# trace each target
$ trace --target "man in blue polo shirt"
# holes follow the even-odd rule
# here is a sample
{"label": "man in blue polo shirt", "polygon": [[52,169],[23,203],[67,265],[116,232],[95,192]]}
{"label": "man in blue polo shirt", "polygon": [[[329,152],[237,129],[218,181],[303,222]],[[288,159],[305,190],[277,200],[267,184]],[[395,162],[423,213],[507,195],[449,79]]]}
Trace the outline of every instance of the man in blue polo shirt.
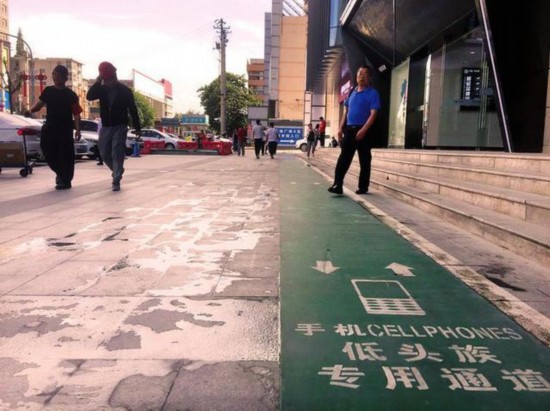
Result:
{"label": "man in blue polo shirt", "polygon": [[351,164],[356,151],[359,153],[360,171],[358,189],[355,194],[364,194],[368,192],[370,177],[372,156],[371,152],[372,142],[368,135],[369,130],[375,121],[381,106],[380,97],[378,91],[369,85],[372,75],[372,67],[363,66],[358,69],[356,77],[357,85],[345,101],[345,112],[338,133],[338,141],[341,147],[341,153],[336,164],[334,183],[327,191],[336,194],[343,195],[343,188],[344,178]]}

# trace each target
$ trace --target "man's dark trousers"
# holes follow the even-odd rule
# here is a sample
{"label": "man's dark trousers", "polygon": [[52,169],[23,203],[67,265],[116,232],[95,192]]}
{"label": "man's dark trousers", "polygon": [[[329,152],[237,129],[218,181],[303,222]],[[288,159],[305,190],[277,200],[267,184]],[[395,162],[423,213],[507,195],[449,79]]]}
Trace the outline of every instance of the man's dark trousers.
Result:
{"label": "man's dark trousers", "polygon": [[320,147],[325,147],[325,137],[326,133],[325,132],[321,132],[320,131],[319,136]]}
{"label": "man's dark trousers", "polygon": [[254,139],[255,156],[259,158],[259,156],[263,146],[263,139]]}
{"label": "man's dark trousers", "polygon": [[74,167],[75,157],[72,125],[64,126],[52,126],[48,124],[42,127],[41,138],[40,145],[44,156],[48,165],[56,175],[56,184],[63,184],[70,185],[74,175]]}
{"label": "man's dark trousers", "polygon": [[356,141],[356,135],[361,126],[347,126],[344,130],[344,136],[341,143],[341,153],[338,159],[335,172],[334,186],[343,187],[344,178],[352,162],[355,152],[358,152],[360,167],[360,171],[358,188],[361,192],[368,190],[370,179],[372,157],[370,144],[367,136],[361,141]]}

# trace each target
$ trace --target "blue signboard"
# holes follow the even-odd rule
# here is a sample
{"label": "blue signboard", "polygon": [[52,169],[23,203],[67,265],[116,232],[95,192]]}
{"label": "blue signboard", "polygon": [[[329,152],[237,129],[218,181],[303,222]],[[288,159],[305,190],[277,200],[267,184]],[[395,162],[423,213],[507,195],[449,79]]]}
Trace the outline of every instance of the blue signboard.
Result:
{"label": "blue signboard", "polygon": [[280,139],[279,145],[284,146],[294,146],[297,140],[303,139],[303,131],[302,127],[275,127],[278,131]]}
{"label": "blue signboard", "polygon": [[181,123],[183,124],[204,125],[209,125],[209,116],[207,115],[183,115],[181,118]]}

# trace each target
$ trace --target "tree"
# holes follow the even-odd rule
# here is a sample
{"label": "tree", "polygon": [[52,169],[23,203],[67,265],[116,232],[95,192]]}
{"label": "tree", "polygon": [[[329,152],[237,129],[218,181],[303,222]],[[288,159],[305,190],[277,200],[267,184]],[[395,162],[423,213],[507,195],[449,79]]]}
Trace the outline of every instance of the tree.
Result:
{"label": "tree", "polygon": [[[248,106],[262,104],[248,88],[244,76],[231,73],[227,73],[226,80],[226,126],[229,133],[239,127],[244,126],[248,123],[247,110]],[[200,98],[201,104],[204,108],[205,112],[210,118],[212,128],[219,133],[220,129],[220,79],[219,77],[209,84],[203,86],[197,90]]]}
{"label": "tree", "polygon": [[6,91],[8,95],[9,103],[10,114],[13,114],[14,110],[13,105],[13,94],[17,92],[21,87],[23,82],[22,73],[13,78],[9,71],[8,66],[7,60],[5,57],[2,62],[4,68],[4,72],[1,78],[1,84],[2,88]]}
{"label": "tree", "polygon": [[135,91],[134,96],[135,100],[140,120],[142,128],[154,127],[155,113],[153,108],[147,99],[141,94]]}

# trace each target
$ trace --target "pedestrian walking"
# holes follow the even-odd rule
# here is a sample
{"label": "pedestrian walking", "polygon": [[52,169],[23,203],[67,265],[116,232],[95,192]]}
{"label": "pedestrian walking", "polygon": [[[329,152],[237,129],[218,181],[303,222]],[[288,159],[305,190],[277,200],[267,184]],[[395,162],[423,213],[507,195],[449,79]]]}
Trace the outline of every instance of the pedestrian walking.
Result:
{"label": "pedestrian walking", "polygon": [[240,155],[244,156],[245,154],[245,150],[247,139],[247,129],[241,126],[237,131],[238,141],[238,153],[239,157]]}
{"label": "pedestrian walking", "polygon": [[323,147],[323,149],[325,145],[326,127],[326,122],[324,118],[325,117],[320,116],[319,119],[320,121],[318,125],[319,125],[319,137],[320,147]]}
{"label": "pedestrian walking", "polygon": [[310,158],[311,153],[314,156],[315,151],[316,139],[315,133],[312,127],[311,123],[308,124],[307,136],[306,141],[307,139],[307,158]]}
{"label": "pedestrian walking", "polygon": [[261,124],[260,120],[256,120],[256,124],[252,129],[252,133],[254,142],[255,154],[257,159],[259,159],[263,144],[264,144],[264,131],[265,129]]}
{"label": "pedestrian walking", "polygon": [[87,101],[99,100],[102,126],[99,133],[99,150],[102,159],[112,172],[112,191],[120,191],[120,182],[123,176],[127,134],[128,130],[128,118],[130,114],[137,139],[139,140],[141,133],[141,125],[134,97],[132,90],[118,81],[115,67],[110,62],[102,62],[98,67],[99,75],[95,82],[87,92]]}
{"label": "pedestrian walking", "polygon": [[[52,71],[53,86],[47,86],[40,95],[38,101],[24,114],[29,117],[33,113],[38,111],[46,105],[46,121],[42,128],[40,146],[47,163],[51,170],[56,174],[55,187],[58,190],[71,189],[74,175],[74,167],[75,157],[74,140],[80,140],[81,136],[80,125],[80,114],[82,110],[75,92],[65,86],[69,73],[67,67],[58,64]],[[75,132],[73,139],[73,123]]]}
{"label": "pedestrian walking", "polygon": [[317,123],[314,129],[313,128],[314,134],[314,139],[315,143],[313,147],[313,151],[314,153],[316,149],[318,144],[319,144],[320,134],[320,125],[318,124]]}
{"label": "pedestrian walking", "polygon": [[360,171],[358,189],[355,194],[364,194],[368,192],[370,177],[372,156],[371,151],[372,144],[367,133],[374,123],[381,107],[379,92],[371,86],[372,68],[364,65],[358,69],[356,76],[357,85],[344,102],[345,110],[338,133],[338,137],[341,150],[335,170],[334,184],[327,191],[336,194],[343,194],[344,178],[350,166],[356,151],[359,153]]}
{"label": "pedestrian walking", "polygon": [[270,128],[266,131],[268,142],[268,148],[271,159],[273,159],[276,154],[277,148],[278,143],[280,139],[278,131],[275,127],[273,122],[270,123]]}

